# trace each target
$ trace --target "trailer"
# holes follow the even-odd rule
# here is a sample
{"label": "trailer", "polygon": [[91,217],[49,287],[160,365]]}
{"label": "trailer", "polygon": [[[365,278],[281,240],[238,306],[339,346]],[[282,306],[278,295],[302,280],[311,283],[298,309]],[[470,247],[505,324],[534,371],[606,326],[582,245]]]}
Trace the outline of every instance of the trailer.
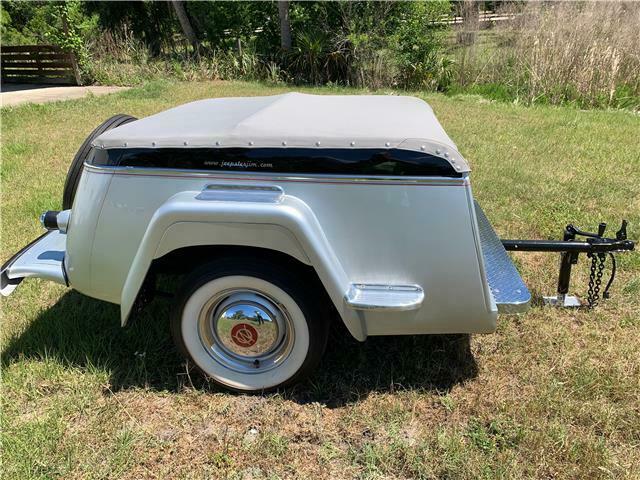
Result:
{"label": "trailer", "polygon": [[[176,274],[182,283],[172,302],[171,325],[175,342],[188,361],[221,386],[238,391],[259,392],[294,384],[314,369],[324,352],[331,319],[338,316],[352,336],[361,341],[372,335],[487,333],[495,331],[498,314],[525,312],[532,298],[507,251],[540,251],[561,253],[557,294],[546,301],[555,306],[594,306],[607,295],[615,274],[615,253],[633,250],[635,243],[627,238],[625,221],[612,239],[605,236],[604,224],[593,234],[568,225],[561,240],[501,240],[473,196],[469,165],[425,101],[408,96],[338,96],[291,93],[276,96],[208,99],[190,103],[141,119],[119,114],[103,123],[88,137],[71,164],[63,194],[63,210],[45,212],[40,219],[47,232],[12,257],[1,269],[1,293],[8,296],[24,278],[37,277],[64,284],[86,295],[120,305],[122,326],[156,294],[158,273]],[[587,300],[568,295],[571,269],[583,252],[593,263]],[[613,268],[608,284],[602,289],[604,267],[609,258]]]}

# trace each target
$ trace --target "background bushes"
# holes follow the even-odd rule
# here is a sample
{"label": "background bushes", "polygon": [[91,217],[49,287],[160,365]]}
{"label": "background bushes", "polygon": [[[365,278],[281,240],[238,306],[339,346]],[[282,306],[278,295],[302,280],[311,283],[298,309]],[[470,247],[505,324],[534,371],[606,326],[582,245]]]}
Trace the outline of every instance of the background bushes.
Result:
{"label": "background bushes", "polygon": [[[575,104],[580,107],[608,107],[640,109],[640,58],[638,47],[640,24],[640,4],[619,2],[456,2],[440,1],[418,2],[290,2],[288,7],[292,44],[286,48],[281,47],[278,2],[183,2],[197,42],[188,42],[176,15],[175,2],[24,2],[9,0],[1,2],[3,44],[54,43],[77,53],[86,82],[129,85],[160,77],[183,80],[236,79],[313,85],[334,84],[376,89],[390,87],[458,93],[475,93],[495,99],[528,103]],[[480,15],[486,8],[503,15],[501,22],[479,22]],[[451,22],[456,15],[462,17],[462,23]]]}

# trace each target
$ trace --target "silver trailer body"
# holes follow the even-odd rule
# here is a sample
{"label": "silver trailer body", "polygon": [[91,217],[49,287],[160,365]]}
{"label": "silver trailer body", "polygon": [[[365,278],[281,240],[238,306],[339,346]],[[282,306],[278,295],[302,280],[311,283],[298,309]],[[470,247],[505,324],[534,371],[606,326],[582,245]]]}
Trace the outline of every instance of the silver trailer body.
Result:
{"label": "silver trailer body", "polygon": [[[473,199],[469,166],[425,102],[412,97],[366,96],[321,96],[289,94],[272,97],[214,99],[195,102],[109,130],[93,140],[94,151],[83,170],[71,211],[59,214],[60,229],[47,234],[3,268],[3,293],[8,294],[22,278],[34,276],[64,283],[89,296],[120,305],[123,326],[126,322],[153,264],[177,251],[200,246],[237,246],[278,252],[314,269],[326,294],[352,335],[360,341],[371,335],[493,332],[499,310],[524,311],[531,297],[485,216]],[[225,383],[243,390],[242,383]]]}

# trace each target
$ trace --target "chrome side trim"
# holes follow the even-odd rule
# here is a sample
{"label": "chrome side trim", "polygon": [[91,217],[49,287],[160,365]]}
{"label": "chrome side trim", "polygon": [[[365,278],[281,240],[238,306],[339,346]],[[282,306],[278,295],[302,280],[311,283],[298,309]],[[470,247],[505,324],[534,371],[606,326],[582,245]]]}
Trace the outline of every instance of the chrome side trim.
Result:
{"label": "chrome side trim", "polygon": [[258,172],[216,171],[175,169],[147,168],[143,167],[97,166],[85,163],[84,168],[90,172],[102,174],[152,176],[161,176],[181,178],[207,178],[254,181],[274,181],[319,183],[380,184],[430,185],[435,186],[464,186],[469,184],[468,175],[464,174],[462,178],[420,177],[392,176],[361,176],[339,175],[322,175],[318,174],[302,175],[273,174]]}
{"label": "chrome side trim", "polygon": [[418,285],[394,285],[372,284],[351,284],[349,289],[345,295],[345,301],[347,305],[356,310],[369,310],[402,311],[413,310],[417,309],[421,306],[424,299],[424,290]]}
{"label": "chrome side trim", "polygon": [[247,202],[270,203],[279,203],[282,199],[284,192],[281,187],[270,185],[240,185],[218,184],[210,184],[205,186],[201,192],[196,197],[196,199],[206,201],[226,201]]}

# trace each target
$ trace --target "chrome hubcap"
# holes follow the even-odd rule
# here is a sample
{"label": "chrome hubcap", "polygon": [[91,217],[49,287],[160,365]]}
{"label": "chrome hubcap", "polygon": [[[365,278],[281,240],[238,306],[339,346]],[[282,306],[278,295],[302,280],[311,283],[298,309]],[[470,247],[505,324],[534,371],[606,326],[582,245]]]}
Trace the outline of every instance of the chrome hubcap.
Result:
{"label": "chrome hubcap", "polygon": [[226,290],[213,297],[201,310],[198,321],[198,329],[201,342],[212,358],[232,370],[244,373],[253,373],[264,372],[277,366],[285,360],[291,351],[293,344],[293,331],[291,319],[285,307],[263,292],[247,289]]}

